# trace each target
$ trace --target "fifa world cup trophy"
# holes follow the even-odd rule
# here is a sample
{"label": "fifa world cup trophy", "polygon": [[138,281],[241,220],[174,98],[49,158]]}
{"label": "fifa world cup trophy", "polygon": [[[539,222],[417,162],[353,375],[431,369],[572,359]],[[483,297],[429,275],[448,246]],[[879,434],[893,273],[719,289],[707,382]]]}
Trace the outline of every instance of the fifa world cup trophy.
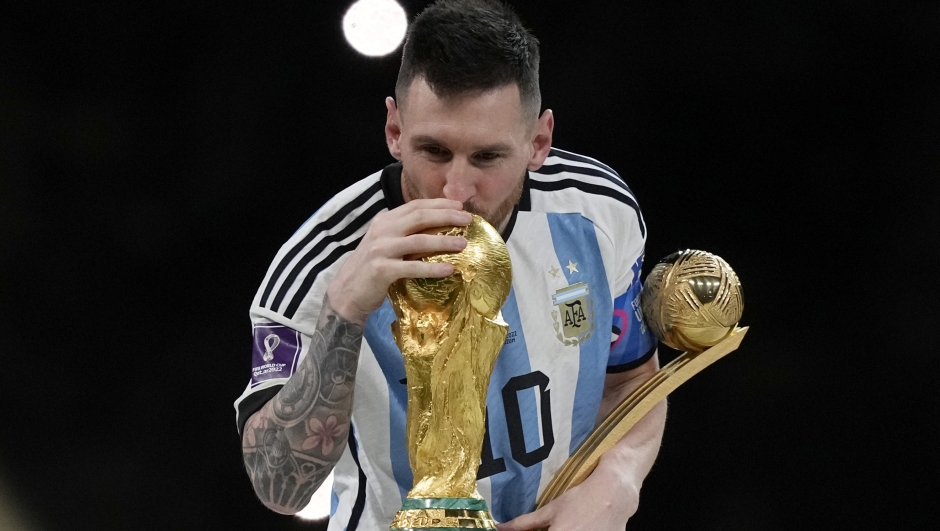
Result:
{"label": "fifa world cup trophy", "polygon": [[495,523],[475,485],[485,428],[484,420],[487,391],[492,370],[508,329],[499,312],[510,292],[512,273],[508,252],[500,234],[479,216],[475,216],[468,227],[453,227],[432,231],[441,234],[466,236],[469,245],[460,253],[435,255],[421,259],[428,261],[453,263],[455,272],[451,276],[441,279],[401,279],[389,287],[389,297],[397,317],[391,331],[404,357],[408,392],[406,438],[415,484],[389,528],[394,530],[455,529],[475,528],[495,529]]}
{"label": "fifa world cup trophy", "polygon": [[743,295],[737,275],[722,258],[703,251],[687,250],[669,255],[657,264],[647,278],[641,298],[641,304],[646,324],[664,344],[685,352],[660,370],[648,381],[624,400],[585,441],[555,475],[538,500],[538,507],[542,507],[569,489],[581,483],[594,470],[600,457],[615,444],[647,413],[671,392],[710,364],[738,348],[747,330],[736,326],[743,312]]}

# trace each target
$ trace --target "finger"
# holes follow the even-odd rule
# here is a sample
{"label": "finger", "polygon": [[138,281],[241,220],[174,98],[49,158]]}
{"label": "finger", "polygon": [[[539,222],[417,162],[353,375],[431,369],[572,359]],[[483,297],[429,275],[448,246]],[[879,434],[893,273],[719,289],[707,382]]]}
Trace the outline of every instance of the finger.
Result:
{"label": "finger", "polygon": [[472,220],[472,216],[467,212],[461,210],[447,209],[426,209],[416,209],[402,216],[397,222],[400,233],[405,235],[433,229],[456,226],[467,226]]}
{"label": "finger", "polygon": [[430,263],[416,260],[414,261],[401,261],[391,264],[387,271],[390,283],[403,278],[444,278],[454,273],[454,265],[444,262]]}
{"label": "finger", "polygon": [[422,234],[414,234],[395,241],[389,251],[391,256],[401,256],[408,260],[420,259],[425,256],[442,253],[456,253],[462,251],[467,245],[467,239],[461,236],[449,236]]}
{"label": "finger", "polygon": [[408,212],[419,209],[442,209],[463,210],[463,204],[459,201],[442,198],[438,198],[434,199],[417,199],[410,201],[399,207],[403,211]]}
{"label": "finger", "polygon": [[548,505],[534,512],[520,516],[508,522],[501,524],[497,524],[498,531],[527,531],[543,529],[549,527],[551,520],[551,514]]}

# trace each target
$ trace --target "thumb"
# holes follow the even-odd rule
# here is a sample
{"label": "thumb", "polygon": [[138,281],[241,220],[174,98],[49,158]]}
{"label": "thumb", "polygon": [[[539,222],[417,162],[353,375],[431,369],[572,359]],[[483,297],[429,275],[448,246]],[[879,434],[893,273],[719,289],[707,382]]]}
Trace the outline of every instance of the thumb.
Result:
{"label": "thumb", "polygon": [[548,527],[551,521],[552,513],[550,506],[546,506],[534,512],[520,516],[508,522],[497,525],[497,531],[527,531],[543,529]]}

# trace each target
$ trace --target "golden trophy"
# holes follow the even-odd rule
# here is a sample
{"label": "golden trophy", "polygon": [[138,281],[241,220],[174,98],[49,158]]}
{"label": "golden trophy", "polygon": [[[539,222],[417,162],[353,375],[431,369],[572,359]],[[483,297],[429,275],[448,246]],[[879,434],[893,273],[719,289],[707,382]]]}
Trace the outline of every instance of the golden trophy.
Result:
{"label": "golden trophy", "polygon": [[394,530],[495,529],[495,523],[475,485],[485,428],[484,421],[487,391],[492,370],[508,329],[499,312],[511,289],[512,271],[508,252],[499,232],[476,214],[468,227],[451,227],[430,231],[439,234],[465,236],[469,244],[461,253],[436,255],[421,258],[426,261],[453,263],[455,271],[451,276],[441,279],[402,279],[389,286],[389,298],[398,319],[392,325],[392,332],[404,358],[408,395],[406,437],[414,485],[389,528]]}
{"label": "golden trophy", "polygon": [[669,255],[658,263],[648,276],[641,297],[641,304],[647,325],[663,343],[684,353],[665,366],[615,408],[558,471],[539,498],[537,508],[542,507],[587,478],[596,467],[601,456],[614,445],[652,408],[683,383],[709,365],[738,348],[748,328],[737,328],[743,309],[743,295],[738,277],[723,259],[703,251],[687,250]]}

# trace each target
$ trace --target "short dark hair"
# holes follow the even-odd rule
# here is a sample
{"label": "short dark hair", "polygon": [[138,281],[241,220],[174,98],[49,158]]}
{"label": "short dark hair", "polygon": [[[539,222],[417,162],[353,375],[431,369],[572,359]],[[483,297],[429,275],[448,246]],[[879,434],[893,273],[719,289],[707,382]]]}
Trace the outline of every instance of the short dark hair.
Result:
{"label": "short dark hair", "polygon": [[514,83],[518,85],[523,110],[532,110],[537,117],[541,104],[538,70],[539,66],[539,49],[537,39],[525,28],[512,8],[503,2],[495,0],[439,0],[419,14],[409,28],[403,51],[402,62],[396,86],[396,97],[401,103],[413,81],[419,77],[424,78],[437,97],[447,98],[474,91],[494,89]]}

